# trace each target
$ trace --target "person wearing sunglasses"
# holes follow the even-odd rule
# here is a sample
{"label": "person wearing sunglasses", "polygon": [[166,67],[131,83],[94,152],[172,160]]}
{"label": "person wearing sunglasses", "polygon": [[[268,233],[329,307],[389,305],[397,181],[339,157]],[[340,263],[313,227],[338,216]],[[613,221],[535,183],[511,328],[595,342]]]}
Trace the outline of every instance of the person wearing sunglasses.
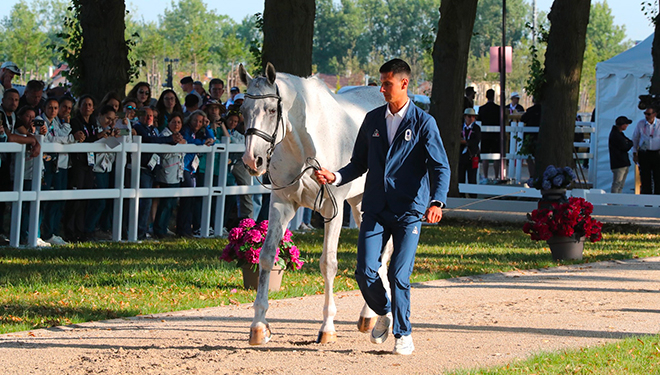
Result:
{"label": "person wearing sunglasses", "polygon": [[644,113],[645,119],[638,122],[634,130],[632,138],[633,144],[633,161],[639,165],[641,184],[640,194],[660,194],[660,125],[656,116],[657,114],[656,108],[650,107],[645,109]]}
{"label": "person wearing sunglasses", "polygon": [[151,106],[151,105],[155,106],[156,104],[155,99],[153,103],[152,102],[151,90],[150,85],[146,82],[138,82],[128,93],[127,97],[134,97],[137,101],[137,109],[141,109],[144,106]]}
{"label": "person wearing sunglasses", "polygon": [[137,122],[136,114],[137,106],[137,99],[127,96],[122,103],[122,110],[116,113],[117,119],[114,128],[118,130],[120,135],[124,136],[133,135],[137,135],[133,128],[134,123]]}

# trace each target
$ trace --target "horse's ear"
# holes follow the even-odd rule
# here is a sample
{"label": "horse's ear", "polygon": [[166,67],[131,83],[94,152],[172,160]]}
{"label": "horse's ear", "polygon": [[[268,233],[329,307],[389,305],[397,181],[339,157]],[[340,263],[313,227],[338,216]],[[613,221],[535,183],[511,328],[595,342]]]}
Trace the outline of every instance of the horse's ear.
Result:
{"label": "horse's ear", "polygon": [[252,78],[246,70],[243,65],[244,64],[239,64],[239,77],[241,81],[244,85],[249,86],[250,82],[251,82]]}
{"label": "horse's ear", "polygon": [[267,80],[270,85],[274,84],[274,83],[276,79],[276,71],[273,65],[269,62],[268,62],[266,66],[265,73]]}

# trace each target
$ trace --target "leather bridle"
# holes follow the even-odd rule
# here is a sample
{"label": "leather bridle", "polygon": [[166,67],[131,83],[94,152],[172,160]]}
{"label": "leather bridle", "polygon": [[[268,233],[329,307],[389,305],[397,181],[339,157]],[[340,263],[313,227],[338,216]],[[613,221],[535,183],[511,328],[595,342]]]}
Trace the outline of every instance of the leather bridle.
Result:
{"label": "leather bridle", "polygon": [[[267,151],[267,169],[269,164],[271,157],[275,147],[280,123],[283,122],[282,117],[282,101],[277,84],[275,84],[276,92],[275,94],[251,94],[247,92],[243,95],[247,98],[253,99],[255,100],[272,98],[277,99],[277,117],[276,126],[273,133],[269,134],[259,129],[253,127],[246,129],[245,136],[258,136],[270,144],[270,145]],[[284,132],[284,124],[282,124],[283,130]]]}

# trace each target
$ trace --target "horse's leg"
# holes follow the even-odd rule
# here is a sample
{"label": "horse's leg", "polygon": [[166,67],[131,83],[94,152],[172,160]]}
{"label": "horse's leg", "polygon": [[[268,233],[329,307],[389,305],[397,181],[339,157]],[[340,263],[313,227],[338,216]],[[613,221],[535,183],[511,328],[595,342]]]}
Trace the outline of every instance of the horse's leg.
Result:
{"label": "horse's leg", "polygon": [[267,343],[270,339],[272,335],[270,328],[265,318],[266,313],[268,309],[268,293],[270,273],[273,267],[277,248],[283,236],[284,231],[287,224],[293,217],[296,209],[293,204],[289,202],[285,202],[275,194],[271,194],[271,204],[269,214],[269,222],[267,234],[259,258],[259,281],[256,298],[253,306],[254,310],[254,318],[251,326],[249,342],[250,345],[259,345]]}
{"label": "horse's leg", "polygon": [[[369,307],[365,302],[359,316],[357,326],[359,331],[365,333],[370,332],[375,325],[378,317],[376,313],[372,310]],[[385,250],[382,255],[382,263],[378,272],[382,280],[383,285],[390,295],[389,282],[387,276],[387,263],[389,260],[393,251],[392,240],[390,239],[386,245]],[[347,200],[351,206],[354,219],[358,226],[360,228],[361,220],[361,215],[360,211],[362,195]]]}
{"label": "horse's leg", "polygon": [[[337,253],[338,241],[341,229],[343,214],[343,204],[338,204],[337,216],[331,221],[325,224],[325,230],[323,251],[320,260],[320,269],[325,281],[325,297],[323,313],[323,322],[317,337],[317,343],[323,344],[336,341],[337,337],[334,322],[334,317],[336,316],[337,310],[333,296],[333,290],[334,280],[337,273],[338,264],[337,259]],[[343,199],[338,198],[337,201],[342,203]]]}

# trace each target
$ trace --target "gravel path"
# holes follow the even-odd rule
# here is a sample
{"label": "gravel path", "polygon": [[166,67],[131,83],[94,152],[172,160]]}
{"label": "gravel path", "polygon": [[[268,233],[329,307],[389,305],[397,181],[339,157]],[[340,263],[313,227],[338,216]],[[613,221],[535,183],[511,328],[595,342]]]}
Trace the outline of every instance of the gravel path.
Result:
{"label": "gravel path", "polygon": [[658,333],[660,306],[660,257],[635,260],[608,262],[441,280],[415,284],[412,293],[412,322],[416,351],[411,357],[392,356],[393,339],[379,346],[370,343],[366,334],[359,333],[355,328],[362,301],[357,291],[337,294],[338,314],[336,318],[338,342],[326,345],[313,343],[321,320],[322,296],[313,296],[272,302],[267,316],[274,332],[273,340],[260,348],[247,345],[248,332],[253,312],[250,304],[168,313],[0,335],[0,369],[3,374],[345,374],[371,373],[392,374],[438,374],[452,369],[500,364],[538,352],[607,343],[633,335]]}

